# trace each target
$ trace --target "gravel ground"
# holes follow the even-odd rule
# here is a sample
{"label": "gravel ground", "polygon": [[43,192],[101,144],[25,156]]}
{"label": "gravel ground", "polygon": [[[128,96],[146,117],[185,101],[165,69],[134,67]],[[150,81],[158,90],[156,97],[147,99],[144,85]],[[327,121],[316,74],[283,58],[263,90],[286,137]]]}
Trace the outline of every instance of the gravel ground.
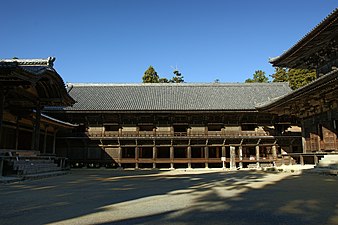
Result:
{"label": "gravel ground", "polygon": [[27,225],[52,224],[177,224],[187,225],[192,224],[239,224],[248,225],[257,224],[261,225],[268,224],[307,224],[338,224],[338,177],[311,174],[269,173],[254,171],[227,171],[197,170],[187,171],[183,170],[167,171],[124,171],[104,169],[82,169],[73,171],[67,175],[36,180],[0,185],[0,225],[8,225],[23,224]]}

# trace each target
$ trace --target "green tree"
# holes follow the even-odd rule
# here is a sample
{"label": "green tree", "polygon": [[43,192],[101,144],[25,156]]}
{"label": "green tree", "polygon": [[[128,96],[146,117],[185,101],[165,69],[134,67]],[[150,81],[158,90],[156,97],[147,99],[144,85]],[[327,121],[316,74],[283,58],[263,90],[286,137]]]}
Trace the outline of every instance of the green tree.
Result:
{"label": "green tree", "polygon": [[173,72],[175,76],[171,79],[168,81],[171,83],[184,83],[184,79],[182,78],[184,78],[180,72],[176,69],[176,70],[173,71]]}
{"label": "green tree", "polygon": [[159,83],[159,77],[157,73],[153,67],[152,66],[148,66],[150,67],[145,71],[143,76],[142,79],[143,83]]}
{"label": "green tree", "polygon": [[253,79],[248,78],[250,79],[245,80],[245,83],[267,83],[269,79],[268,78],[267,76],[266,78],[265,72],[261,70],[256,70],[254,74],[253,75]]}
{"label": "green tree", "polygon": [[275,67],[275,73],[269,76],[273,77],[271,78],[273,79],[272,82],[287,82],[289,81],[288,70],[287,68],[279,67]]}
{"label": "green tree", "polygon": [[169,80],[166,78],[159,78],[159,83],[169,83]]}
{"label": "green tree", "polygon": [[289,86],[294,90],[306,85],[316,79],[316,73],[314,70],[300,69],[289,69],[288,72],[288,76]]}

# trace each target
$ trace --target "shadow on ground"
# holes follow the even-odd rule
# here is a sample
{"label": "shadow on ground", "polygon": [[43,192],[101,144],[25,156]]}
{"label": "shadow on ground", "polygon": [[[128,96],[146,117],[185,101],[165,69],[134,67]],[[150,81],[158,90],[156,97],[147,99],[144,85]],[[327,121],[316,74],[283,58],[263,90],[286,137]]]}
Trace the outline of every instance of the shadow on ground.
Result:
{"label": "shadow on ground", "polygon": [[0,186],[0,212],[1,224],[46,224],[50,223],[61,224],[185,224],[301,224],[338,224],[338,204],[337,195],[338,181],[337,177],[310,175],[273,174],[254,171],[238,171],[234,172],[224,171],[213,172],[157,171],[127,171],[105,170],[73,170],[72,174],[64,176]]}

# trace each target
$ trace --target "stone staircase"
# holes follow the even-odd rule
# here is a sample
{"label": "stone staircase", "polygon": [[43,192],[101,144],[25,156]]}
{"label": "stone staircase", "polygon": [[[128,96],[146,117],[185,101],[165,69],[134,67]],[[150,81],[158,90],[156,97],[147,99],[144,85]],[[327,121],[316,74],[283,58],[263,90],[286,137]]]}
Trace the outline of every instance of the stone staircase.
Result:
{"label": "stone staircase", "polygon": [[338,154],[334,154],[330,155],[324,155],[324,157],[320,159],[318,163],[315,168],[315,171],[321,172],[326,174],[337,175],[338,175]]}
{"label": "stone staircase", "polygon": [[61,171],[62,169],[58,165],[54,163],[54,160],[44,159],[33,159],[35,160],[27,159],[21,159],[19,160],[14,160],[13,163],[13,170],[18,172],[16,173],[19,175],[27,175],[45,173]]}

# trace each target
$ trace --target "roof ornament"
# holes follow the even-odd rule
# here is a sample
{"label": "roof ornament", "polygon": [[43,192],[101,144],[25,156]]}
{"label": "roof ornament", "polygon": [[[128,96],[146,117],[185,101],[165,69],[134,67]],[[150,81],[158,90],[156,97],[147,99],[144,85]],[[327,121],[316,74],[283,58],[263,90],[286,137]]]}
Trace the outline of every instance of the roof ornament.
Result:
{"label": "roof ornament", "polygon": [[48,57],[47,60],[47,66],[52,67],[53,67],[54,63],[54,61],[57,59],[54,57]]}

